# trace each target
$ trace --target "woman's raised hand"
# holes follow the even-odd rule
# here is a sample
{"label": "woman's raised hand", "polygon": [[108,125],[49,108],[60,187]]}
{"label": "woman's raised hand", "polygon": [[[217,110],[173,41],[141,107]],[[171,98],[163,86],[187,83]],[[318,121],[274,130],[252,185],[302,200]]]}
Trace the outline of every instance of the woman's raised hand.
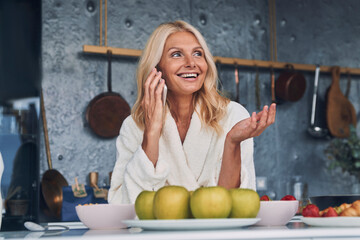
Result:
{"label": "woman's raised hand", "polygon": [[154,68],[149,75],[144,84],[144,96],[142,102],[142,106],[144,110],[145,118],[145,131],[153,136],[157,136],[160,137],[162,127],[163,111],[162,93],[164,88],[165,82],[162,78],[162,73],[155,68]]}
{"label": "woman's raised hand", "polygon": [[239,122],[229,131],[228,135],[232,143],[238,143],[247,139],[258,136],[269,126],[274,123],[276,114],[276,104],[274,103],[269,106],[265,106],[261,112],[257,113],[253,112],[250,117]]}

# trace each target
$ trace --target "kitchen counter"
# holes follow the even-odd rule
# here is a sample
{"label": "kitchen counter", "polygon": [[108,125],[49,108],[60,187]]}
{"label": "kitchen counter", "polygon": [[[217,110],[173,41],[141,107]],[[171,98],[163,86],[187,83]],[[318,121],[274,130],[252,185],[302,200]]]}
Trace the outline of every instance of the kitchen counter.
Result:
{"label": "kitchen counter", "polygon": [[21,239],[25,238],[30,239],[42,238],[51,239],[57,239],[66,238],[67,240],[76,239],[99,239],[103,240],[112,239],[138,239],[145,240],[149,239],[153,240],[172,239],[201,239],[205,240],[218,239],[327,239],[331,238],[344,239],[360,239],[360,228],[356,227],[340,227],[336,228],[324,227],[312,227],[305,224],[298,219],[294,219],[285,226],[268,227],[258,226],[251,226],[247,227],[221,230],[217,229],[212,230],[182,231],[145,231],[138,228],[134,228],[118,230],[92,230],[82,227],[70,226],[70,230],[66,231],[56,230],[45,232],[32,232],[28,231],[6,232],[0,232],[0,239]]}

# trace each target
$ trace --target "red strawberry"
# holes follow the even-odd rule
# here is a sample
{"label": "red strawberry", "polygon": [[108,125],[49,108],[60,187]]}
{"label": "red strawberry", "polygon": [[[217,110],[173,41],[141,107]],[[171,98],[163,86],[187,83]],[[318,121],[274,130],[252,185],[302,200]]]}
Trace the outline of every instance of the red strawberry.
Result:
{"label": "red strawberry", "polygon": [[271,200],[267,195],[263,195],[260,199],[260,201],[271,201]]}
{"label": "red strawberry", "polygon": [[302,215],[305,217],[320,217],[319,213],[319,209],[316,205],[312,204],[308,204],[302,211]]}
{"label": "red strawberry", "polygon": [[326,212],[321,216],[324,217],[337,217],[338,215],[334,208],[333,207],[329,207]]}
{"label": "red strawberry", "polygon": [[293,196],[291,195],[287,195],[282,198],[280,199],[283,200],[287,200],[287,201],[291,200],[295,200],[297,199]]}

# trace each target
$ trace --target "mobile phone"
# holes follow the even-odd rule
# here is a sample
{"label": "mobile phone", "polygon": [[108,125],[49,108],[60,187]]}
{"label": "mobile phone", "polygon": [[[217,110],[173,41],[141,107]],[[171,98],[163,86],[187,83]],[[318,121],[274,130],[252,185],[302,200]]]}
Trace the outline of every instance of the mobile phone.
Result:
{"label": "mobile phone", "polygon": [[166,102],[167,92],[167,87],[165,83],[163,90],[162,96],[162,100],[165,107]]}

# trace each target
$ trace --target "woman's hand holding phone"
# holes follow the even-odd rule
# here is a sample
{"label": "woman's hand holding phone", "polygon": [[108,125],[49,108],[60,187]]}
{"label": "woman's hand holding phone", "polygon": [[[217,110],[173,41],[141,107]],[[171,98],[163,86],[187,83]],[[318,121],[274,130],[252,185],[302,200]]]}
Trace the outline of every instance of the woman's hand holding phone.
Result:
{"label": "woman's hand holding phone", "polygon": [[167,89],[164,78],[162,80],[162,73],[155,68],[154,68],[149,75],[144,84],[144,94],[142,102],[142,106],[144,110],[145,127],[144,132],[144,136],[143,140],[142,147],[149,159],[153,162],[155,167],[158,157],[158,146],[162,128],[163,124],[163,120],[164,108],[166,99]]}

